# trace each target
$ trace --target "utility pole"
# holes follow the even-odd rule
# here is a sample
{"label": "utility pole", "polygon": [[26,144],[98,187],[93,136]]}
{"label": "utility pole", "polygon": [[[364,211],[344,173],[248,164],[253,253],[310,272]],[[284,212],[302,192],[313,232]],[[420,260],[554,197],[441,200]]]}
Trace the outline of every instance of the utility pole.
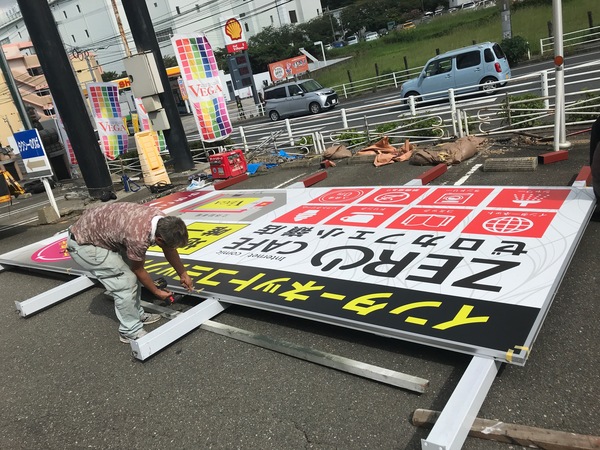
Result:
{"label": "utility pole", "polygon": [[510,10],[510,6],[511,0],[502,0],[501,10],[502,32],[503,39],[511,39],[512,37],[511,15]]}
{"label": "utility pole", "polygon": [[3,75],[8,88],[18,113],[24,128],[25,129],[31,129],[32,126],[19,90],[17,86],[5,56],[2,46],[0,44],[0,64]]}
{"label": "utility pole", "polygon": [[126,54],[127,57],[131,57],[131,53],[125,34],[121,19],[118,10],[116,2],[116,0],[111,0],[113,10],[119,31],[121,38],[123,42]]}

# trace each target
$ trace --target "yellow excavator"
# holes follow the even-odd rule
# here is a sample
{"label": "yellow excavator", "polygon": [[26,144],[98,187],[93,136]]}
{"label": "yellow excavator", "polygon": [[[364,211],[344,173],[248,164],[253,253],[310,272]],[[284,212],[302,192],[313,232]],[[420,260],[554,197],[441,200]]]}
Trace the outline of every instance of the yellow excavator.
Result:
{"label": "yellow excavator", "polygon": [[20,185],[4,167],[0,166],[0,203],[7,202],[12,202],[13,197],[17,198],[20,194],[21,195],[25,194],[25,191]]}

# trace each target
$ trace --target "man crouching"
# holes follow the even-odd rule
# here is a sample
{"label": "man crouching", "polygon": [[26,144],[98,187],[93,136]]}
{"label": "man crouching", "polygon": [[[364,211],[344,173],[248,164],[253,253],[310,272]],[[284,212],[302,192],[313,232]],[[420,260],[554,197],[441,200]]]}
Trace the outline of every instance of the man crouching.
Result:
{"label": "man crouching", "polygon": [[190,292],[194,286],[180,259],[177,249],[188,244],[188,232],[185,224],[181,218],[166,215],[158,208],[131,203],[113,203],[89,209],[70,227],[67,242],[67,248],[73,260],[99,280],[114,299],[116,315],[120,323],[119,328],[120,340],[125,343],[139,338],[147,334],[143,326],[160,320],[161,315],[145,313],[140,304],[142,286],[159,299],[166,300],[173,293],[157,288],[144,266],[146,251],[153,244],[161,248],[167,260],[178,274],[182,285]]}

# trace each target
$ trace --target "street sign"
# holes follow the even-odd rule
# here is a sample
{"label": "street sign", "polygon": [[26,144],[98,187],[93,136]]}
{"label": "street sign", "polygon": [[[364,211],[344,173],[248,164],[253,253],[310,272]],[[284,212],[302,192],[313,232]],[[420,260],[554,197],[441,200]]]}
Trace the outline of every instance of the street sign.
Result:
{"label": "street sign", "polygon": [[41,178],[50,203],[54,209],[58,217],[60,217],[60,212],[55,200],[49,183],[47,177],[52,177],[53,173],[47,156],[45,152],[41,138],[37,129],[30,129],[12,134],[28,174]]}
{"label": "street sign", "polygon": [[53,175],[51,167],[43,146],[43,144],[37,129],[32,129],[14,133],[13,136],[27,172],[36,177],[45,177]]}

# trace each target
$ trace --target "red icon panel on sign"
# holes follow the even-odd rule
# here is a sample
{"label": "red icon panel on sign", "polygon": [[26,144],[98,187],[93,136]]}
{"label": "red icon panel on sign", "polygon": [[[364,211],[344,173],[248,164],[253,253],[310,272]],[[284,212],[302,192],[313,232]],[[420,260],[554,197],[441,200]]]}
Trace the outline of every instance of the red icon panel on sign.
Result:
{"label": "red icon panel on sign", "polygon": [[374,193],[363,199],[358,203],[365,204],[374,204],[397,205],[408,205],[429,190],[425,188],[385,188],[376,190]]}
{"label": "red icon panel on sign", "polygon": [[488,235],[520,237],[539,238],[543,236],[556,214],[552,212],[512,211],[484,210],[471,221],[463,231],[464,233],[468,233]]}
{"label": "red icon panel on sign", "polygon": [[310,205],[303,205],[273,220],[273,222],[280,223],[305,224],[316,224],[321,222],[328,217],[342,209],[343,208],[340,206]]}
{"label": "red icon panel on sign", "polygon": [[563,204],[570,192],[568,189],[530,189],[532,188],[522,189],[517,188],[515,189],[508,188],[502,190],[491,202],[488,206],[491,207],[508,208],[523,209],[551,209],[558,210]]}
{"label": "red icon panel on sign", "polygon": [[310,201],[311,204],[317,203],[322,204],[328,204],[332,203],[337,204],[348,204],[353,202],[359,199],[373,190],[373,189],[350,188],[346,189],[333,189]]}
{"label": "red icon panel on sign", "polygon": [[458,188],[437,188],[429,195],[417,204],[422,205],[441,207],[476,207],[494,190],[490,188]]}
{"label": "red icon panel on sign", "polygon": [[411,208],[385,228],[412,230],[416,230],[434,232],[449,232],[456,228],[469,214],[473,210],[467,209],[431,208]]}
{"label": "red icon panel on sign", "polygon": [[354,206],[349,208],[327,221],[326,224],[331,225],[351,226],[370,227],[378,227],[393,215],[399,212],[401,208],[384,207]]}

